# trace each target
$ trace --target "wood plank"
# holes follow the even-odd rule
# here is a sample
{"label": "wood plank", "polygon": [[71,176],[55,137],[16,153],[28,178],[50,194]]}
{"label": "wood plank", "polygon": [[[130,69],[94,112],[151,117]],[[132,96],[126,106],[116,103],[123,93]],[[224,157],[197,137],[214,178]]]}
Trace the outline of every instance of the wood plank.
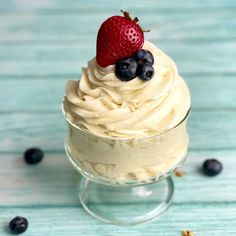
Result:
{"label": "wood plank", "polygon": [[[17,12],[5,12],[0,15],[0,42],[4,43],[14,43],[18,42],[26,44],[31,43],[42,43],[65,42],[65,41],[81,43],[85,41],[93,42],[101,22],[113,13],[107,11],[101,12],[89,12],[77,11],[74,13],[66,12],[56,12],[52,14],[45,14],[45,12],[29,12],[25,13]],[[147,11],[142,9],[138,10],[132,10],[131,14],[139,17],[141,26],[146,29],[152,29],[146,36],[152,39],[158,38],[158,42],[169,40],[183,40],[185,39],[198,41],[203,39],[210,41],[219,40],[236,37],[234,29],[236,25],[235,10],[230,8],[226,9],[217,9],[212,10],[206,9],[180,10],[163,11],[151,8]],[[118,10],[113,14],[119,14]],[[191,18],[191,22],[185,20]]]}
{"label": "wood plank", "polygon": [[[66,45],[62,44],[44,45],[34,45],[28,46],[22,45],[0,46],[0,75],[46,75],[59,74],[61,75],[71,73],[75,74],[80,73],[80,69],[82,66],[86,66],[88,60],[95,56],[95,42],[92,44],[88,43],[84,44],[76,44]],[[196,42],[191,44],[181,43],[176,44],[164,43],[160,43],[153,41],[155,43],[174,59],[177,64],[181,74],[190,73],[201,74],[208,73],[220,74],[224,73],[228,74],[232,73],[236,73],[236,65],[232,59],[236,53],[236,42],[217,42],[206,44]]]}
{"label": "wood plank", "polygon": [[21,153],[14,155],[0,155],[1,163],[0,167],[1,171],[0,191],[1,195],[0,198],[1,206],[7,205],[11,206],[15,205],[38,205],[68,205],[77,203],[76,191],[76,187],[78,179],[78,174],[70,166],[69,162],[63,154],[58,155],[56,154],[53,155],[47,154],[39,165],[35,166],[30,166],[25,163],[23,159],[23,154]]}
{"label": "wood plank", "polygon": [[204,8],[211,8],[232,7],[236,7],[235,1],[231,0],[205,0],[207,1],[201,0],[194,0],[190,1],[180,0],[176,2],[169,0],[164,1],[158,0],[146,0],[145,2],[141,1],[130,0],[129,2],[123,0],[117,1],[113,1],[111,5],[109,0],[100,0],[98,4],[94,5],[94,1],[90,0],[85,1],[81,1],[71,0],[68,4],[68,1],[64,0],[57,1],[53,0],[36,1],[30,0],[25,1],[19,0],[10,0],[6,1],[0,1],[0,10],[17,10],[48,9],[63,9],[61,10],[69,9],[76,10],[80,9],[85,11],[90,9],[94,9],[96,5],[96,9],[105,8],[109,10],[114,9],[141,8],[145,10],[151,6],[156,9],[181,9]]}
{"label": "wood plank", "polygon": [[58,113],[46,114],[42,113],[24,114],[15,113],[3,114],[0,117],[1,122],[0,133],[1,133],[0,140],[0,149],[2,152],[7,151],[22,151],[28,146],[39,146],[46,150],[63,150],[63,143],[65,135],[66,129],[66,124],[63,117],[59,112],[60,110],[60,106],[58,106]]}
{"label": "wood plank", "polygon": [[[190,229],[196,232],[196,236],[201,236],[212,235],[216,236],[229,235],[236,235],[236,228],[232,226],[235,222],[236,216],[236,208],[235,204],[226,204],[214,205],[210,204],[198,205],[190,205],[174,205],[162,216],[155,222],[135,227],[118,227],[111,225],[105,225],[89,216],[83,209],[75,207],[67,208],[13,208],[5,208],[1,209],[0,222],[0,235],[6,235],[6,229],[9,221],[16,215],[24,215],[29,221],[29,227],[25,235],[30,235],[39,236],[43,235],[52,236],[59,235],[57,236],[68,235],[73,236],[84,235],[91,236],[98,235],[111,236],[143,236],[145,231],[145,236],[152,236],[161,235],[166,236],[181,235],[181,231],[184,229]],[[120,210],[118,205],[116,210]],[[132,208],[130,205],[128,209]]]}
{"label": "wood plank", "polygon": [[[62,115],[60,112],[60,105],[58,105],[58,113],[24,113],[16,113],[12,112],[3,114],[0,117],[1,122],[0,131],[1,134],[0,139],[0,148],[1,152],[22,152],[26,147],[38,145],[39,146],[46,150],[53,151],[63,151],[63,142],[66,132],[66,124]],[[236,127],[235,110],[221,110],[223,111],[211,110],[209,111],[203,110],[192,111],[189,121],[189,128],[191,141],[189,146],[193,150],[204,150],[235,149],[236,147],[235,143],[236,135]]]}
{"label": "wood plank", "polygon": [[[1,112],[20,111],[58,111],[64,92],[66,81],[70,79],[79,79],[68,75],[69,76],[55,77],[50,76],[47,78],[40,77],[32,79],[16,78],[13,76],[0,80],[0,87],[2,90],[0,94],[0,100],[8,102],[1,105]],[[211,75],[207,76],[195,75],[186,76],[185,79],[190,88],[192,99],[192,108],[195,109],[219,108],[217,109],[228,107],[235,108],[236,97],[235,88],[236,83],[235,76],[215,76]],[[9,96],[9,94],[14,94],[14,96]]]}
{"label": "wood plank", "polygon": [[[1,206],[43,206],[74,206],[78,205],[77,192],[77,186],[80,176],[72,167],[67,159],[65,154],[52,154],[46,152],[43,162],[36,166],[30,166],[26,164],[23,159],[22,154],[18,152],[17,154],[0,154],[1,163],[0,168],[0,198]],[[175,197],[174,202],[179,204],[184,203],[194,204],[216,202],[214,203],[227,202],[234,202],[236,198],[236,192],[231,190],[236,176],[234,167],[236,164],[236,155],[235,151],[224,151],[218,152],[202,152],[198,153],[190,152],[189,156],[183,168],[186,173],[183,177],[173,177],[175,184]],[[223,163],[224,169],[220,175],[214,178],[206,177],[200,171],[202,163],[205,159],[213,157],[218,159]],[[109,199],[113,203],[119,203],[120,199]],[[218,194],[219,189],[225,194]]]}
{"label": "wood plank", "polygon": [[[53,77],[41,79],[13,79],[9,77],[5,79],[0,80],[1,93],[0,94],[0,100],[3,101],[7,100],[8,102],[2,104],[1,108],[1,112],[14,111],[38,111],[36,110],[45,111],[52,111],[58,110],[63,97],[65,88],[66,82],[69,78],[64,77],[62,78]],[[9,96],[9,94],[14,94],[14,96]]]}
{"label": "wood plank", "polygon": [[[180,235],[181,230],[186,228],[193,229],[198,236],[215,235],[235,235],[236,209],[236,192],[231,189],[235,184],[236,147],[235,142],[236,135],[235,84],[236,66],[234,60],[236,53],[235,33],[236,21],[235,17],[236,1],[226,0],[159,1],[154,0],[140,1],[116,1],[102,0],[95,6],[92,0],[83,1],[49,0],[40,1],[26,0],[0,1],[0,86],[2,90],[0,96],[1,103],[0,126],[0,213],[0,235],[10,235],[6,230],[8,222],[16,215],[24,215],[30,220],[30,226],[26,235],[98,235],[138,235]],[[147,37],[169,53],[177,63],[181,74],[185,77],[190,87],[193,98],[193,109],[189,123],[191,141],[189,157],[184,167],[187,174],[182,177],[174,177],[176,189],[174,204],[166,214],[154,223],[134,228],[119,228],[98,222],[85,213],[79,204],[76,195],[78,175],[71,167],[63,151],[63,142],[66,129],[64,120],[60,113],[60,103],[66,80],[76,78],[85,62],[95,54],[95,44],[97,28],[104,18],[119,11],[116,9],[131,9],[132,13],[139,15],[144,27],[153,30]],[[224,166],[224,173],[214,178],[204,177],[199,170],[204,159],[213,157],[221,160]],[[22,159],[22,153],[28,146],[38,146],[47,151],[44,161],[36,166],[27,166]],[[114,204],[110,210],[119,211],[119,204]]]}

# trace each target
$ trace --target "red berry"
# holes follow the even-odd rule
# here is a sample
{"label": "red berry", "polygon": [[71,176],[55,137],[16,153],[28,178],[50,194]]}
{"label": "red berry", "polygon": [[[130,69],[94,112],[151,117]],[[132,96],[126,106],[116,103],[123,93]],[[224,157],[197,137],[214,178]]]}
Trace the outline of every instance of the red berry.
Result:
{"label": "red berry", "polygon": [[105,67],[109,65],[115,64],[117,61],[126,57],[131,57],[138,50],[142,48],[144,41],[144,34],[141,28],[137,23],[138,19],[136,18],[133,20],[130,18],[127,12],[124,12],[124,16],[113,16],[107,19],[101,26],[98,32],[97,39],[97,51],[96,58],[97,62],[100,66]]}

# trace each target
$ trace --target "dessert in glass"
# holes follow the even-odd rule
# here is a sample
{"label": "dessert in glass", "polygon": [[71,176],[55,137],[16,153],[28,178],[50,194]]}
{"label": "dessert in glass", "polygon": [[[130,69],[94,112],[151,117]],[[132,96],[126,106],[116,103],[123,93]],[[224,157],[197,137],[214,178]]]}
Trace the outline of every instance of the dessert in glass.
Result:
{"label": "dessert in glass", "polygon": [[138,19],[132,20],[127,12],[123,12],[125,16],[113,16],[107,19],[100,27],[97,38],[97,52],[96,57],[90,60],[87,67],[82,69],[81,79],[77,81],[68,81],[63,102],[63,112],[68,124],[68,132],[65,142],[65,149],[68,157],[75,169],[79,171],[82,176],[80,180],[78,192],[80,201],[87,212],[98,219],[107,223],[125,226],[139,224],[153,220],[162,214],[170,205],[173,195],[174,187],[170,175],[174,170],[182,164],[186,157],[188,148],[188,136],[186,124],[190,109],[190,96],[188,88],[178,73],[175,64],[172,59],[150,42],[145,40],[143,31],[137,23]]}

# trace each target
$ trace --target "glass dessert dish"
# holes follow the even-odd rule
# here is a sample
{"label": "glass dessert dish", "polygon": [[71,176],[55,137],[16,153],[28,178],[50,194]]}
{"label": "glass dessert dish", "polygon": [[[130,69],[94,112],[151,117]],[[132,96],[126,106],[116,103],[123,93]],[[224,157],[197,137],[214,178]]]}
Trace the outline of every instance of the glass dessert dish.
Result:
{"label": "glass dessert dish", "polygon": [[75,125],[67,118],[64,109],[63,110],[68,126],[68,133],[65,142],[65,149],[68,157],[73,166],[82,176],[79,182],[78,194],[81,204],[88,213],[98,219],[104,222],[122,226],[129,226],[143,223],[151,221],[155,219],[165,212],[170,205],[173,197],[174,189],[173,181],[170,176],[175,169],[181,166],[187,156],[188,140],[188,135],[186,127],[189,111],[189,109],[184,118],[176,126],[157,135],[140,139],[115,139],[97,136]]}
{"label": "glass dessert dish", "polygon": [[125,16],[113,16],[107,19],[100,27],[97,38],[97,52],[95,57],[89,61],[87,67],[83,68],[81,77],[79,81],[69,80],[67,84],[62,109],[68,125],[68,132],[65,142],[65,149],[71,163],[82,176],[79,184],[78,195],[81,203],[87,212],[103,222],[125,226],[139,224],[153,220],[161,215],[169,206],[173,197],[174,187],[170,176],[173,171],[182,164],[186,157],[188,146],[188,136],[186,125],[190,107],[190,94],[187,86],[179,74],[173,60],[151,42],[144,40],[144,34],[141,28],[137,23],[137,16],[132,20],[127,12],[123,12]]}

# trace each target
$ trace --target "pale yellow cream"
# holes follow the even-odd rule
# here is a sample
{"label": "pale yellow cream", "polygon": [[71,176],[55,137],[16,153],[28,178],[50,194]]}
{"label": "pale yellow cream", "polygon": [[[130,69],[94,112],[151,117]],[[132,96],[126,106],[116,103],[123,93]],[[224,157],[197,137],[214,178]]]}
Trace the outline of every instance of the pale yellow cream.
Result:
{"label": "pale yellow cream", "polygon": [[187,153],[188,141],[188,136],[186,130],[186,120],[177,127],[167,132],[164,132],[178,125],[185,117],[190,107],[190,97],[188,88],[182,78],[178,75],[176,67],[173,61],[165,54],[151,43],[146,41],[143,48],[151,51],[154,57],[154,67],[155,73],[153,78],[149,81],[143,81],[138,77],[128,82],[120,81],[116,76],[114,72],[114,65],[103,68],[98,66],[95,59],[90,60],[87,68],[83,68],[83,73],[80,81],[68,81],[63,106],[65,114],[70,128],[68,138],[66,144],[74,163],[86,171],[96,176],[101,176],[109,179],[113,182],[125,182],[131,180],[139,181],[143,182],[163,175],[175,167]]}

